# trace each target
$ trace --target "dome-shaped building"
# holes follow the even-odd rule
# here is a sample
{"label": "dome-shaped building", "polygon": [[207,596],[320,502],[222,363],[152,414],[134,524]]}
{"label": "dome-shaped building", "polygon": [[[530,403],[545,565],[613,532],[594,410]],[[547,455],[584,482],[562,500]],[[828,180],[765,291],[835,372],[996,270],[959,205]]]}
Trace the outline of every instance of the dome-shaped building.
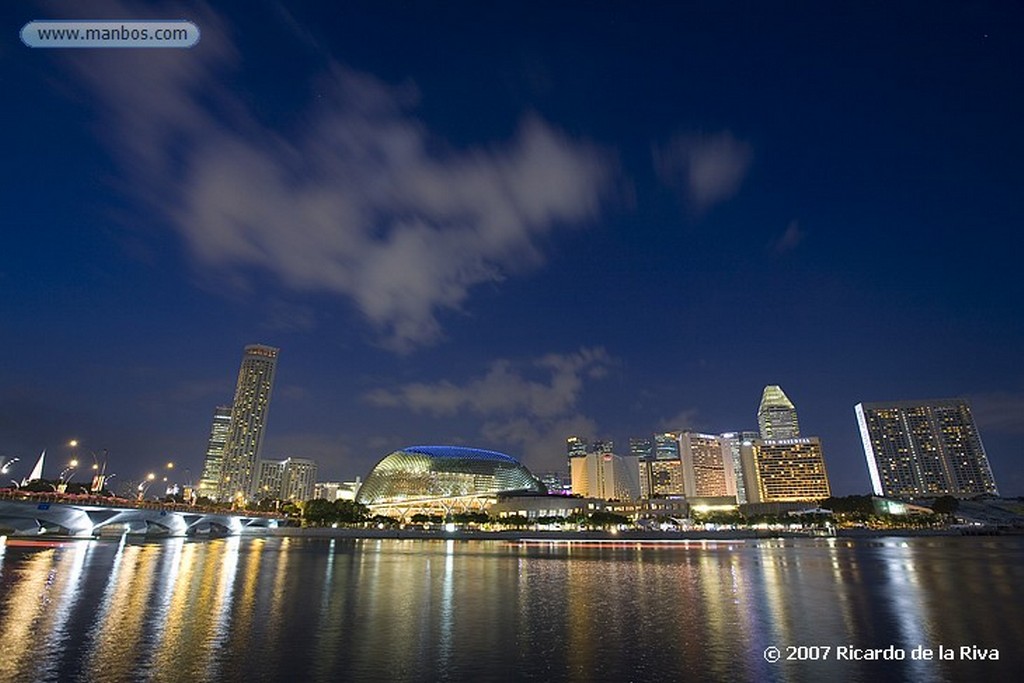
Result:
{"label": "dome-shaped building", "polygon": [[390,453],[371,470],[358,492],[356,500],[376,513],[397,515],[403,518],[415,513],[440,514],[485,509],[500,494],[515,492],[544,493],[544,488],[528,469],[511,456],[494,451],[454,446],[412,446]]}

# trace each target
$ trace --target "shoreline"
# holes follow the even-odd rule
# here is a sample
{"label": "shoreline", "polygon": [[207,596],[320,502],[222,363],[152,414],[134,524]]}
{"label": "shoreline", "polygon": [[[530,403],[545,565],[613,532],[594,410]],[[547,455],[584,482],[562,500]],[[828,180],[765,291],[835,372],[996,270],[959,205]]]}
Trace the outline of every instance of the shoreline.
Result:
{"label": "shoreline", "polygon": [[[616,533],[605,531],[565,531],[515,530],[493,531],[459,530],[454,531],[409,529],[371,529],[300,527],[281,527],[276,529],[261,530],[259,535],[282,537],[361,539],[490,541],[507,541],[518,542],[531,541],[555,543],[576,542],[591,542],[615,544],[627,544],[637,542],[655,543],[720,542],[738,542],[786,539],[866,539],[890,537],[955,537],[968,535],[954,529],[906,529],[884,530],[856,529],[838,530],[834,536],[795,531],[740,530],[672,532],[646,531],[624,531]],[[993,531],[990,535],[1013,535],[1009,534],[997,534]],[[257,535],[251,531],[244,535]]]}

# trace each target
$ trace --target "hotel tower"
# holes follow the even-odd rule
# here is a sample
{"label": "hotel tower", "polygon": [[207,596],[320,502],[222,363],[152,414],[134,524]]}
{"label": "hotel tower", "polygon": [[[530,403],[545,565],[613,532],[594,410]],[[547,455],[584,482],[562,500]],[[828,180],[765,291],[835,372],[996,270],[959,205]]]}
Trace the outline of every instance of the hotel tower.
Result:
{"label": "hotel tower", "polygon": [[258,467],[266,426],[279,349],[262,345],[250,345],[245,348],[231,411],[230,422],[223,453],[218,491],[218,499],[222,501],[247,500],[255,496],[258,485]]}
{"label": "hotel tower", "polygon": [[875,495],[902,498],[930,497],[947,495],[966,497],[982,494],[999,495],[990,465],[970,408],[966,401],[957,399],[860,403],[854,407]]}

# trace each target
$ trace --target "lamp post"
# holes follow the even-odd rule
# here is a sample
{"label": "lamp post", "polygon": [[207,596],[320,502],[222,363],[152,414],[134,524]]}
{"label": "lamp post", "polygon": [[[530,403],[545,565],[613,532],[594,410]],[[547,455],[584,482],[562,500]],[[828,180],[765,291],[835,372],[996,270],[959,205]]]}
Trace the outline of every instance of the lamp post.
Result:
{"label": "lamp post", "polygon": [[59,482],[57,486],[57,493],[65,493],[68,485],[73,477],[75,471],[79,464],[77,459],[72,459],[61,473],[59,477]]}
{"label": "lamp post", "polygon": [[108,451],[104,448],[103,453],[102,465],[94,452],[91,453],[94,461],[92,468],[94,473],[90,489],[91,493],[97,493],[103,489],[107,477],[105,472],[107,464],[107,455]]}
{"label": "lamp post", "polygon": [[147,474],[146,478],[138,487],[138,501],[144,501],[146,493],[156,477],[155,473],[151,472]]}

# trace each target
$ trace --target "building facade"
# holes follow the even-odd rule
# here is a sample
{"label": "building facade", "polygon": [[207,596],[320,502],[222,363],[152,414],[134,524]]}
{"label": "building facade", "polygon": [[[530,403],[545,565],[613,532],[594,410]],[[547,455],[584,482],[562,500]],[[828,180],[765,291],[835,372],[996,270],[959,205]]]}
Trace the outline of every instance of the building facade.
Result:
{"label": "building facade", "polygon": [[638,466],[636,458],[619,456],[609,452],[592,452],[583,457],[573,457],[571,463],[572,491],[574,495],[610,500],[633,500],[639,498],[640,492],[637,478]]}
{"label": "building facade", "polygon": [[214,413],[204,463],[203,472],[197,490],[197,495],[214,500],[218,497],[220,479],[225,445],[230,426],[231,410],[230,406],[216,406]]}
{"label": "building facade", "polygon": [[757,417],[761,440],[790,439],[800,437],[800,432],[796,409],[794,405],[778,385],[769,385],[764,388],[761,401],[758,408]]}
{"label": "building facade", "polygon": [[754,476],[748,479],[747,493],[748,503],[775,503],[817,501],[830,497],[831,493],[820,440],[815,437],[754,441],[752,469]]}
{"label": "building facade", "polygon": [[728,432],[720,435],[724,459],[731,463],[736,491],[737,503],[744,504],[748,502],[748,481],[753,470],[753,450],[755,441],[759,440],[759,433],[751,431],[743,431],[739,432]]}
{"label": "building facade", "polygon": [[266,427],[279,350],[273,347],[261,345],[250,345],[245,348],[231,411],[229,428],[225,443],[217,498],[222,501],[247,500],[257,496],[259,491],[258,468]]}
{"label": "building facade", "polygon": [[874,493],[879,496],[909,499],[947,495],[966,497],[982,494],[999,495],[993,474],[969,405],[961,399],[941,399],[937,400],[860,403],[854,406]]}
{"label": "building facade", "polygon": [[680,497],[685,495],[685,480],[682,460],[680,456],[680,434],[673,432],[654,434],[646,456],[638,457],[639,492],[642,499]]}

